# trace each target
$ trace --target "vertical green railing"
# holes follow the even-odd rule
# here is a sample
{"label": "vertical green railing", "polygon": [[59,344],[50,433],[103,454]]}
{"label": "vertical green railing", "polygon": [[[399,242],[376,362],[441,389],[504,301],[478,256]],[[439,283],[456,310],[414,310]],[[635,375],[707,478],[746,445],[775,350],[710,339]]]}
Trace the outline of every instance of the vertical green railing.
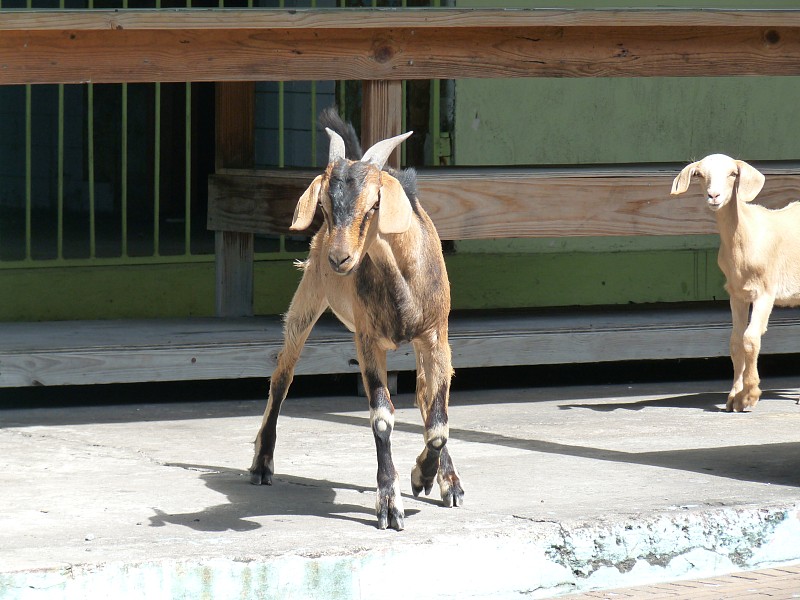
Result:
{"label": "vertical green railing", "polygon": [[[196,107],[206,108],[207,97],[191,84],[163,84],[156,81],[152,84],[21,86],[22,96],[3,95],[2,114],[19,114],[21,118],[0,125],[11,131],[20,126],[21,153],[8,142],[5,152],[22,167],[14,177],[17,192],[5,195],[0,210],[13,214],[21,226],[13,226],[13,218],[0,225],[0,269],[41,266],[213,261],[213,235],[202,227],[205,206],[203,186],[193,185],[203,155],[193,156],[193,129],[206,124],[194,124]],[[270,166],[317,166],[318,146],[327,144],[327,137],[318,135],[316,124],[318,111],[333,100],[344,110],[358,93],[357,83],[335,85],[309,82],[308,87],[275,83],[275,160]],[[435,157],[439,151],[439,82],[433,82],[429,131]],[[304,116],[299,119],[308,153],[289,153],[289,144],[297,143],[297,115],[298,106],[293,104],[300,93],[309,108],[307,124]],[[0,9],[37,9],[36,0],[0,0]],[[237,5],[288,7],[290,0],[238,0]],[[335,6],[345,9],[353,0],[306,0],[306,7]],[[183,0],[187,8],[211,6],[225,9],[226,0]],[[285,239],[270,251],[278,258],[285,248]],[[387,6],[386,0],[369,0],[372,6]],[[129,0],[118,0],[121,10],[129,9]],[[95,0],[85,0],[87,9],[94,9]],[[161,8],[163,0],[151,0],[156,9]],[[66,9],[66,0],[58,0],[58,8]],[[394,5],[406,6],[408,0],[398,0]],[[406,83],[402,94],[406,103]],[[52,119],[53,127],[43,126]]]}

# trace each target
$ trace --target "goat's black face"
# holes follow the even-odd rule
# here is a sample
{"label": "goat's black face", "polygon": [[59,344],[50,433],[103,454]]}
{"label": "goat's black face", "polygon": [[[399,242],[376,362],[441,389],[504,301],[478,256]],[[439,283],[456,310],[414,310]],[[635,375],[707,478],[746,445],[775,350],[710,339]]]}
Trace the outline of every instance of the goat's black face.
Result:
{"label": "goat's black face", "polygon": [[374,225],[380,187],[380,172],[373,166],[365,163],[340,160],[330,168],[326,195],[321,193],[320,204],[324,213],[328,230],[328,258],[331,268],[337,273],[345,275],[356,269],[377,231]]}

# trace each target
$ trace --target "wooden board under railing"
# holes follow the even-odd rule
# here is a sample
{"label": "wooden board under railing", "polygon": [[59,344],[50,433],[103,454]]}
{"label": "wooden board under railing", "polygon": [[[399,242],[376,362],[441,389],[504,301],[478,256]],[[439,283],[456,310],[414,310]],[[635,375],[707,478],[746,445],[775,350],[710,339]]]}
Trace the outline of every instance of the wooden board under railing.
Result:
{"label": "wooden board under railing", "polygon": [[[707,208],[699,186],[680,196],[670,196],[671,184],[681,165],[654,167],[623,167],[511,169],[486,168],[470,169],[432,169],[418,172],[418,186],[420,201],[433,220],[442,239],[452,240],[530,237],[712,234],[716,232],[714,216]],[[222,169],[209,178],[208,228],[214,230],[261,234],[288,234],[296,202],[318,171],[283,170],[279,171]],[[793,199],[800,199],[800,164],[758,165],[768,177],[757,203],[778,209]]]}

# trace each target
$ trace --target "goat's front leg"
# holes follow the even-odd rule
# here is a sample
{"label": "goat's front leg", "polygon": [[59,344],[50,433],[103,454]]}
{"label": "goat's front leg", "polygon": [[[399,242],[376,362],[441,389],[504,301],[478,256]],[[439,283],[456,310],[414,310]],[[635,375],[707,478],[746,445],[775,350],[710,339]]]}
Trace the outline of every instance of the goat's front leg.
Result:
{"label": "goat's front leg", "polygon": [[743,388],[743,376],[745,365],[745,360],[743,336],[747,325],[750,303],[742,300],[731,297],[730,303],[732,318],[732,330],[730,340],[730,354],[733,366],[733,384],[726,403],[726,409],[729,413],[733,410],[735,397]]}
{"label": "goat's front leg", "polygon": [[747,408],[754,407],[761,397],[760,380],[757,365],[761,344],[761,337],[766,332],[769,318],[774,304],[774,296],[761,295],[753,303],[750,321],[743,336],[744,365],[742,390],[735,395],[733,405],[733,411],[740,412]]}
{"label": "goat's front leg", "polygon": [[281,407],[293,379],[294,369],[306,340],[316,322],[326,307],[326,303],[320,293],[319,282],[315,280],[312,272],[306,270],[285,317],[283,346],[277,357],[277,364],[270,378],[269,397],[260,428],[255,440],[254,457],[250,468],[251,482],[256,485],[271,485],[274,472],[274,454],[277,422]]}
{"label": "goat's front leg", "polygon": [[378,466],[377,475],[376,508],[379,529],[390,527],[399,531],[404,529],[404,511],[398,476],[393,461],[391,451],[391,436],[394,426],[394,407],[391,401],[387,385],[386,362],[386,351],[379,348],[375,341],[360,333],[356,333],[356,347],[364,385],[369,401],[371,427],[375,440]]}
{"label": "goat's front leg", "polygon": [[442,500],[447,507],[459,506],[463,504],[464,491],[446,445],[449,436],[448,413],[449,393],[452,374],[451,353],[446,329],[430,339],[414,341],[414,345],[417,356],[417,367],[423,370],[424,376],[417,375],[417,401],[425,428],[425,448],[418,457],[411,476],[412,491],[416,497],[424,490],[427,496],[432,488],[435,477],[438,481]]}

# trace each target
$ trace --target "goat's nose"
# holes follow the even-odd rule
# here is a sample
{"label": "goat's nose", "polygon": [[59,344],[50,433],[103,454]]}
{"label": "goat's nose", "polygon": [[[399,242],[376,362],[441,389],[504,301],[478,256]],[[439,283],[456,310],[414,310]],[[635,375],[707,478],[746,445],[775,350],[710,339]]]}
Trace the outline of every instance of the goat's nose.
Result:
{"label": "goat's nose", "polygon": [[344,267],[350,260],[351,257],[350,254],[344,251],[331,251],[329,254],[329,260],[330,264],[334,271],[339,272],[345,270]]}

